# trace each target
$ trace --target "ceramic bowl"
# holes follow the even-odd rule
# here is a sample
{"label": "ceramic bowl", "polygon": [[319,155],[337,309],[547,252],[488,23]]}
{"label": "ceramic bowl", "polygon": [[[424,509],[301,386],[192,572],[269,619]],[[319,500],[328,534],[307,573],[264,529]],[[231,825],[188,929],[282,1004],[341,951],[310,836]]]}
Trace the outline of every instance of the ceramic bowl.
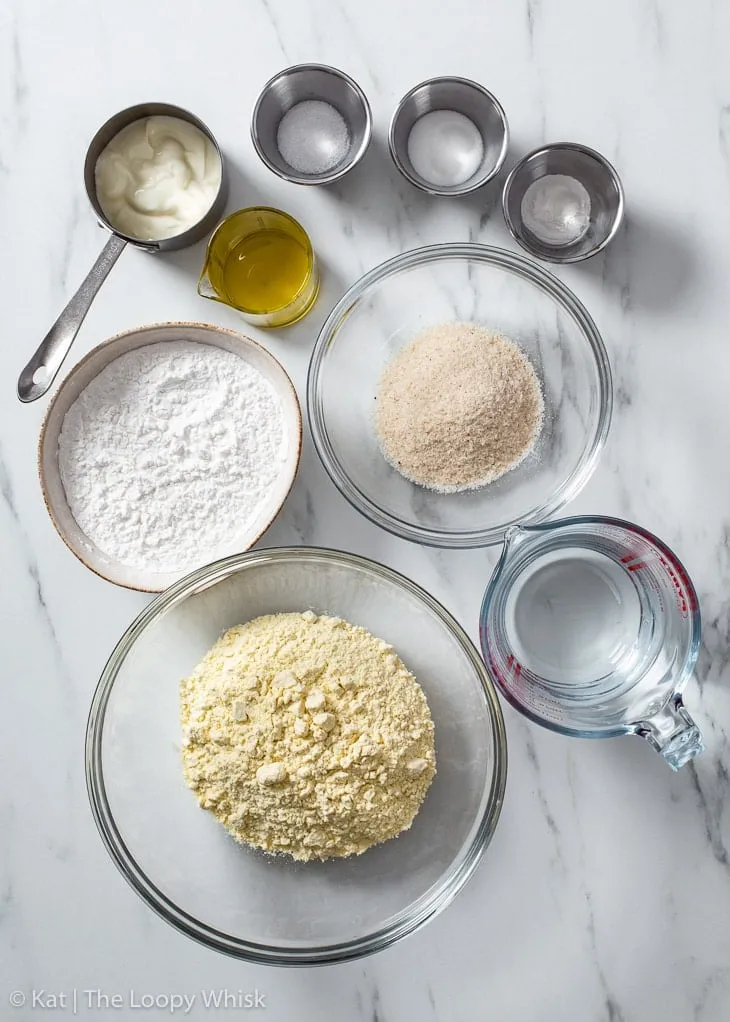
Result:
{"label": "ceramic bowl", "polygon": [[40,431],[38,450],[38,468],[43,497],[50,517],[58,533],[72,552],[92,571],[115,584],[140,591],[161,592],[180,577],[183,572],[160,573],[129,566],[105,554],[84,534],[72,514],[62,483],[58,461],[58,441],[65,415],[85,387],[111,362],[128,352],[147,345],[184,340],[207,344],[235,353],[264,375],[274,388],[280,399],[288,443],[286,458],[279,476],[249,527],[231,540],[231,548],[220,553],[233,553],[249,549],[265,532],[278,514],[294,482],[301,454],[302,432],[301,410],[295,390],[283,367],[268,351],[246,336],[212,325],[172,322],[145,326],[119,334],[93,349],[70,372],[52,398]]}

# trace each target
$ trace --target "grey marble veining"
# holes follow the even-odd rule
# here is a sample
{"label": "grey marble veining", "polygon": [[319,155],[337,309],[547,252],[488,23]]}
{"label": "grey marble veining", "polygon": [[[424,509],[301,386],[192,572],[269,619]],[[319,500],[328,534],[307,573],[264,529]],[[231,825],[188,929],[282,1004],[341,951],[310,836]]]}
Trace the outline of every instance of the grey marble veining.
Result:
{"label": "grey marble veining", "polygon": [[[730,481],[727,468],[730,293],[730,5],[720,0],[626,0],[588,7],[577,0],[452,0],[450,4],[279,0],[104,4],[86,0],[39,4],[8,0],[0,6],[0,362],[6,395],[0,405],[0,636],[3,696],[0,739],[0,1018],[24,1020],[42,1016],[7,1003],[11,991],[197,992],[202,989],[263,990],[271,1022],[380,1022],[502,1020],[513,1022],[724,1022],[730,1015]],[[539,730],[505,708],[511,763],[504,812],[484,863],[456,902],[418,934],[370,960],[324,970],[272,970],[229,961],[189,942],[148,911],[119,876],[96,834],[85,793],[83,750],[86,716],[94,686],[111,647],[147,599],[106,585],[79,565],[58,539],[45,513],[36,479],[35,445],[45,403],[23,407],[13,397],[16,375],[94,259],[105,240],[86,205],[81,171],[86,147],[96,128],[116,109],[151,97],[190,107],[212,126],[232,166],[231,208],[262,202],[290,210],[309,230],[324,267],[322,295],[311,316],[287,332],[259,336],[286,365],[302,397],[313,338],[335,300],[364,270],[405,249],[439,241],[477,241],[514,248],[501,221],[498,181],[465,200],[434,200],[410,187],[389,163],[386,135],[392,108],[412,84],[436,74],[462,74],[482,82],[503,102],[513,133],[505,172],[521,154],[547,141],[576,139],[601,150],[618,165],[627,191],[627,226],[608,250],[587,264],[555,270],[586,304],[604,337],[614,372],[617,399],[611,434],[599,468],[570,511],[620,514],[653,529],[675,548],[696,582],[705,620],[701,656],[687,702],[705,732],[707,753],[676,776],[638,739],[583,744]],[[255,156],[247,132],[250,108],[264,81],[290,62],[334,63],[362,83],[374,109],[375,135],[369,155],[351,176],[329,189],[296,188],[268,173]],[[430,589],[476,635],[478,608],[498,552],[425,550],[382,533],[344,503],[328,480],[306,435],[301,471],[293,493],[264,544],[307,543],[346,547],[387,562]],[[240,328],[237,315],[194,294],[202,247],[161,258],[125,251],[85,322],[69,365],[105,337],[141,323],[172,319],[203,319]],[[127,1009],[125,1013],[80,1011],[79,1017],[168,1018],[170,1013]],[[196,1007],[188,1018],[227,1017]]]}

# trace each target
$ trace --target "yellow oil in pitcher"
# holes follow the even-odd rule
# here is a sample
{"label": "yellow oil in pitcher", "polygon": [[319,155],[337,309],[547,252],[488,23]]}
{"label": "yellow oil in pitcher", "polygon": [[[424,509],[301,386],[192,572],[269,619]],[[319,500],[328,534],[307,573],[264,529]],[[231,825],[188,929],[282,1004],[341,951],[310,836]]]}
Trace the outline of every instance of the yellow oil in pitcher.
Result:
{"label": "yellow oil in pitcher", "polygon": [[243,210],[233,214],[221,223],[210,240],[205,266],[198,285],[198,293],[238,309],[250,323],[267,327],[284,326],[297,321],[308,312],[317,296],[319,280],[314,254],[308,237],[301,226],[287,214],[277,210],[262,207]]}
{"label": "yellow oil in pitcher", "polygon": [[307,251],[295,238],[280,230],[266,230],[242,239],[228,254],[222,266],[221,280],[216,280],[212,273],[211,280],[217,291],[222,291],[232,304],[256,312],[263,313],[282,308],[292,302],[309,270]]}

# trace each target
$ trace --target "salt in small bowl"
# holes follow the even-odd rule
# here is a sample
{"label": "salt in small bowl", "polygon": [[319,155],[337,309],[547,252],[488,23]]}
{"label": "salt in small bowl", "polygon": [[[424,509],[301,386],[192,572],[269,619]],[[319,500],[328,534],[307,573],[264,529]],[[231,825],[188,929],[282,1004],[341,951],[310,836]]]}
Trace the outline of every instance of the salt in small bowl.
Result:
{"label": "salt in small bowl", "polygon": [[[372,132],[372,117],[368,100],[359,85],[342,71],[323,64],[299,64],[281,71],[265,84],[254,106],[251,123],[251,136],[256,151],[262,161],[271,171],[289,182],[306,185],[329,184],[342,178],[361,161],[369,145]],[[343,119],[347,128],[347,151],[343,158],[330,168],[320,173],[306,173],[298,170],[286,161],[279,150],[277,137],[282,118],[294,107],[301,103],[313,100],[323,102],[334,108]]]}

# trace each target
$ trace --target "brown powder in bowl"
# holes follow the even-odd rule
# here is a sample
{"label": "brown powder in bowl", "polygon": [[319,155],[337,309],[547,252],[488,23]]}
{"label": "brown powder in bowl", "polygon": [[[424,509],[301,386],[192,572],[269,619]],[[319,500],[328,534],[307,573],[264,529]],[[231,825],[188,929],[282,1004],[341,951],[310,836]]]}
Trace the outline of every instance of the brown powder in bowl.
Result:
{"label": "brown powder in bowl", "polygon": [[383,371],[377,395],[376,430],[385,460],[412,482],[444,493],[478,488],[497,479],[522,461],[533,447],[542,426],[544,405],[540,383],[526,355],[509,339],[469,323],[447,323],[426,329],[396,355]]}

